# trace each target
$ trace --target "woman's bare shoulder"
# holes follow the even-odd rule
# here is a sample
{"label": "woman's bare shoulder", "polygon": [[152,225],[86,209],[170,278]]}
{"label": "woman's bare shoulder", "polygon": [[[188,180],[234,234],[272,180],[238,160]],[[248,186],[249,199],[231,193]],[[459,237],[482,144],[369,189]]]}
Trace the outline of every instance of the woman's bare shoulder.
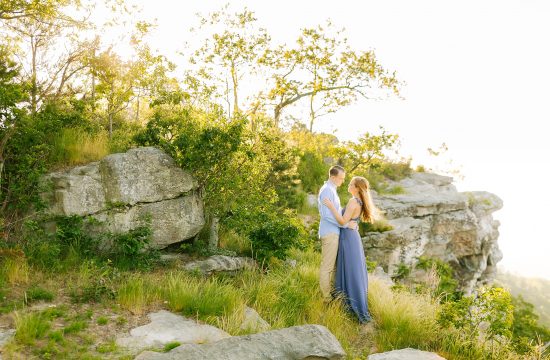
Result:
{"label": "woman's bare shoulder", "polygon": [[347,204],[347,207],[352,208],[359,208],[360,206],[353,196],[352,198],[350,198]]}

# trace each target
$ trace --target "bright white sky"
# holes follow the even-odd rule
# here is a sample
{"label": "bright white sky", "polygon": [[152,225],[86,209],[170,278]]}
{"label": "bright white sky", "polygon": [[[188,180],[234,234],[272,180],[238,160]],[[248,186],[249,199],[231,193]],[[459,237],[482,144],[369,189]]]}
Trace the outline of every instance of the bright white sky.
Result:
{"label": "bright white sky", "polygon": [[[317,131],[334,132],[342,140],[354,139],[357,135],[367,131],[376,132],[379,124],[402,138],[401,155],[413,157],[413,164],[431,164],[426,148],[437,148],[443,141],[450,147],[445,159],[451,159],[456,168],[460,165],[464,180],[456,183],[459,190],[481,190],[495,193],[504,200],[505,207],[494,216],[501,221],[499,244],[504,254],[500,267],[525,275],[550,278],[550,236],[545,226],[550,219],[550,197],[548,189],[550,174],[550,140],[546,125],[550,119],[550,50],[548,37],[550,33],[550,2],[543,0],[479,0],[445,1],[441,0],[329,1],[264,1],[229,1],[233,10],[240,10],[245,6],[256,13],[260,24],[266,28],[276,42],[292,43],[302,27],[319,25],[329,18],[337,27],[345,27],[351,45],[356,49],[373,49],[384,67],[397,71],[398,77],[407,84],[403,90],[404,100],[362,102],[336,114],[322,118],[316,126]],[[190,38],[188,28],[196,24],[195,12],[205,13],[220,9],[226,1],[133,0],[143,8],[140,18],[157,19],[158,27],[153,35],[153,46],[184,67],[183,59],[175,55]]]}

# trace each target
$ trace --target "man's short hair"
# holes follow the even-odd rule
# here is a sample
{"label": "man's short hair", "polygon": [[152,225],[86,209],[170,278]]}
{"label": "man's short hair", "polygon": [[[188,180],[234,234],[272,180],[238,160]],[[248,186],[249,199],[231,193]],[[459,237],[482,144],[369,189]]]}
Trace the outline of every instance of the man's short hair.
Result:
{"label": "man's short hair", "polygon": [[331,167],[329,171],[329,176],[337,176],[340,172],[344,173],[345,171],[343,167],[338,165],[335,165]]}

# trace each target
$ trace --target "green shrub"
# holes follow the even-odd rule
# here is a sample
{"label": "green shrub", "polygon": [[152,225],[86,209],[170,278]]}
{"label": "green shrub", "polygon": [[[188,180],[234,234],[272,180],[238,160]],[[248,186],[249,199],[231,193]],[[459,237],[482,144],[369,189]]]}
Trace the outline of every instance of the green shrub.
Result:
{"label": "green shrub", "polygon": [[106,235],[106,242],[112,243],[112,247],[106,256],[113,261],[113,264],[118,268],[126,270],[141,269],[150,269],[156,263],[159,258],[159,253],[155,249],[149,248],[152,238],[152,231],[149,224],[137,227],[125,233],[113,234]]}
{"label": "green shrub", "polygon": [[450,301],[442,305],[441,311],[438,315],[438,322],[443,326],[447,327],[451,326],[461,331],[463,338],[468,341],[474,341],[478,339],[483,322],[489,324],[488,328],[484,330],[487,339],[492,339],[499,336],[503,336],[509,338],[512,334],[511,329],[513,322],[513,308],[511,296],[505,289],[496,288],[482,288],[476,296],[471,296],[463,297],[457,301]]}
{"label": "green shrub", "polygon": [[392,276],[393,279],[403,279],[407,277],[411,272],[411,268],[405,264],[404,263],[400,263],[397,269]]}
{"label": "green shrub", "polygon": [[438,297],[442,302],[460,300],[461,294],[458,288],[458,282],[454,277],[454,273],[452,267],[447,263],[439,259],[432,258],[420,257],[415,267],[426,270],[435,269],[439,279],[438,286],[434,295]]}
{"label": "green shrub", "polygon": [[372,223],[365,222],[361,222],[359,225],[359,230],[361,234],[365,234],[371,232],[384,232],[393,230],[393,226],[390,224],[385,220],[377,220]]}
{"label": "green shrub", "polygon": [[251,243],[254,256],[262,263],[270,257],[275,257],[281,259],[285,258],[288,250],[293,247],[303,248],[305,244],[305,230],[302,223],[293,212],[287,210],[278,214],[266,212],[262,213],[257,216],[257,227],[252,230],[248,235]]}
{"label": "green shrub", "polygon": [[76,277],[69,286],[69,295],[72,301],[76,303],[94,302],[98,302],[104,299],[114,298],[116,284],[120,275],[116,269],[107,264],[97,263],[93,260],[87,260],[82,263],[78,269]]}
{"label": "green shrub", "polygon": [[550,341],[550,329],[539,324],[539,317],[535,310],[534,305],[525,301],[521,296],[516,297],[512,297],[512,303],[514,307],[513,314],[512,334],[513,332],[512,344],[517,353],[523,354],[527,354],[533,351],[535,346],[540,344],[544,344]]}
{"label": "green shrub", "polygon": [[310,151],[305,151],[300,157],[300,161],[298,167],[298,172],[303,190],[307,193],[317,193],[322,185],[322,181],[319,179],[324,179],[328,177],[328,173],[330,166],[324,162],[320,154]]}
{"label": "green shrub", "polygon": [[387,178],[394,181],[398,181],[407,177],[411,175],[413,170],[410,166],[410,160],[406,162],[381,162],[378,168],[378,172]]}
{"label": "green shrub", "polygon": [[30,288],[25,292],[25,296],[26,302],[31,302],[40,300],[51,301],[53,300],[55,296],[52,292],[42,288],[38,286],[34,286]]}

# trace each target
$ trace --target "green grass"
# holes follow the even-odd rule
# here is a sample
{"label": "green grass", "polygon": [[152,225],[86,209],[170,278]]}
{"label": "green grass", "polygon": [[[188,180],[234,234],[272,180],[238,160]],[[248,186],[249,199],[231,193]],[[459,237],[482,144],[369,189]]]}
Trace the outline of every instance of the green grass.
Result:
{"label": "green grass", "polygon": [[133,276],[126,280],[118,290],[117,297],[117,302],[124,308],[130,311],[134,314],[143,314],[148,306],[158,301],[160,297],[160,291],[158,287],[155,283],[139,275],[137,276]]}
{"label": "green grass", "polygon": [[33,345],[36,340],[43,337],[51,327],[50,322],[42,313],[36,313],[22,314],[16,311],[13,316],[15,324],[16,333],[15,334],[15,340],[20,344],[29,345]]}
{"label": "green grass", "polygon": [[30,302],[42,300],[50,302],[55,298],[55,294],[52,292],[38,286],[33,286],[26,291],[25,296],[26,302]]}
{"label": "green grass", "polygon": [[1,278],[10,285],[25,284],[29,282],[29,275],[30,269],[28,265],[27,261],[23,254],[19,255],[16,252],[12,257],[11,254],[6,255],[2,253],[0,257],[0,278]]}
{"label": "green grass", "polygon": [[181,343],[176,341],[166,343],[163,349],[164,352],[168,352],[173,349],[181,345]]}
{"label": "green grass", "polygon": [[187,315],[198,315],[202,317],[227,315],[237,308],[243,301],[240,290],[233,286],[217,279],[209,279],[203,280],[180,272],[170,274],[163,285],[163,295],[172,311],[178,312],[182,312]]}
{"label": "green grass", "polygon": [[88,163],[99,160],[109,154],[109,141],[107,132],[103,132],[93,135],[81,129],[75,128],[65,128],[57,137],[54,142],[54,147],[52,157],[56,164],[69,166]]}
{"label": "green grass", "polygon": [[383,351],[407,347],[422,348],[433,348],[432,342],[439,330],[436,320],[438,305],[436,301],[425,295],[413,294],[403,291],[395,291],[373,279],[369,283],[369,306],[377,326],[376,341],[379,349]]}
{"label": "green grass", "polygon": [[382,194],[397,195],[406,193],[405,189],[401,186],[400,185],[396,185],[396,186],[391,187],[383,190],[381,193]]}
{"label": "green grass", "polygon": [[59,330],[55,330],[57,331],[53,331],[48,334],[48,338],[54,341],[59,343],[63,343],[64,339],[63,332]]}
{"label": "green grass", "polygon": [[118,350],[118,347],[115,341],[114,340],[104,343],[98,345],[96,349],[99,353],[103,354],[115,352]]}
{"label": "green grass", "polygon": [[88,327],[88,323],[86,321],[82,320],[78,320],[72,322],[63,329],[63,333],[66,334],[72,334],[80,332]]}
{"label": "green grass", "polygon": [[[253,329],[241,329],[245,306],[252,307],[275,329],[304,324],[319,324],[327,327],[341,343],[347,354],[347,359],[365,358],[373,351],[379,352],[408,347],[437,352],[448,359],[512,359],[519,358],[504,345],[492,343],[489,347],[468,339],[457,329],[443,327],[436,319],[441,307],[437,298],[428,292],[418,294],[405,287],[395,290],[371,277],[369,284],[369,308],[374,321],[371,327],[361,326],[337,300],[328,305],[323,303],[318,284],[320,253],[311,249],[305,250],[291,249],[289,257],[298,261],[295,268],[290,267],[282,261],[274,262],[268,271],[250,269],[232,274],[218,274],[207,276],[172,269],[160,268],[153,272],[126,272],[121,274],[107,273],[92,263],[80,264],[70,287],[77,291],[95,284],[110,288],[117,295],[114,299],[103,297],[104,304],[109,305],[118,316],[112,321],[106,316],[97,317],[96,324],[102,326],[111,323],[119,327],[126,325],[131,318],[117,311],[121,309],[128,310],[135,314],[143,314],[163,306],[176,313],[201,320],[220,328],[232,335],[249,334]],[[92,336],[93,326],[88,326],[96,309],[79,310],[75,316],[65,306],[59,306],[36,313],[14,315],[17,332],[13,344],[9,344],[5,354],[32,354],[40,358],[64,358],[77,356],[81,358],[103,358],[121,355],[113,342]],[[164,352],[176,347],[178,342],[165,345]],[[66,281],[66,273],[58,278]],[[535,359],[542,357],[530,354]]]}
{"label": "green grass", "polygon": [[232,251],[240,255],[251,256],[252,246],[251,242],[247,237],[239,235],[235,231],[222,228],[219,234],[219,247],[227,250]]}
{"label": "green grass", "polygon": [[97,324],[103,326],[108,324],[109,320],[107,317],[102,316],[97,319]]}

